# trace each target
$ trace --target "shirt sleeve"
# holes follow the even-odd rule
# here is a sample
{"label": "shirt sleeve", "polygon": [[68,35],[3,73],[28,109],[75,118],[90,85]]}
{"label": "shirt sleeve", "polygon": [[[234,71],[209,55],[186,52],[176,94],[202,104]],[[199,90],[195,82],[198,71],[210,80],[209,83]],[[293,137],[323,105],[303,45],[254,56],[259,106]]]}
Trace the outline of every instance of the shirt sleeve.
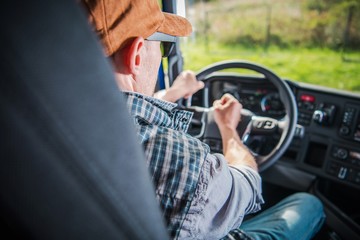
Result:
{"label": "shirt sleeve", "polygon": [[258,173],[249,167],[235,168],[229,167],[223,155],[219,154],[208,154],[203,165],[197,188],[193,200],[183,223],[180,233],[179,238],[190,239],[188,238],[199,239],[219,239],[224,236],[232,229],[240,226],[245,215],[260,210],[260,205],[264,203],[261,190],[261,179]]}

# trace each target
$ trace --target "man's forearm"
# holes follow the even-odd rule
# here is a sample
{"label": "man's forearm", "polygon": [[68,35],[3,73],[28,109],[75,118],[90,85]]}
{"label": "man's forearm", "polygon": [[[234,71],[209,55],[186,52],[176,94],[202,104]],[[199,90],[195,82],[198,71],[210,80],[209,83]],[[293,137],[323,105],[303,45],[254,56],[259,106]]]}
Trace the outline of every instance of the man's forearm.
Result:
{"label": "man's forearm", "polygon": [[220,132],[222,137],[223,147],[223,151],[224,155],[228,162],[228,164],[234,167],[248,166],[257,171],[258,170],[256,161],[250,152],[247,148],[242,142],[236,130],[230,128],[224,127],[219,130],[221,131]]}

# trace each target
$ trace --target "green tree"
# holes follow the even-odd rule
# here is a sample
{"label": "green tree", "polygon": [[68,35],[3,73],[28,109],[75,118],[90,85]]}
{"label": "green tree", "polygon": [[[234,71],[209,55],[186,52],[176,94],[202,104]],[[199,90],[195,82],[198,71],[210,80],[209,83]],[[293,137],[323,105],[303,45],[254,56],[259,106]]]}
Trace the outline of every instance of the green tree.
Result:
{"label": "green tree", "polygon": [[360,48],[360,37],[359,33],[360,25],[360,17],[359,13],[360,7],[360,1],[356,0],[305,0],[305,9],[309,12],[307,21],[310,32],[310,39],[313,45],[328,46],[328,47],[337,48],[341,47]]}

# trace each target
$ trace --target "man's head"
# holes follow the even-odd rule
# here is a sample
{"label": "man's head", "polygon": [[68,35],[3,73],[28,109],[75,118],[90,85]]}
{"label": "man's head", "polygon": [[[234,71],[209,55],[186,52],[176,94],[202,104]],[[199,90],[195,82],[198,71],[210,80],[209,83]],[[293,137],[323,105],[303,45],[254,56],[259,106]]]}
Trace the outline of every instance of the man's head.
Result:
{"label": "man's head", "polygon": [[161,41],[168,42],[174,42],[177,36],[187,36],[191,34],[192,30],[191,25],[186,19],[176,15],[162,12],[158,4],[158,0],[81,0],[88,11],[89,20],[99,37],[101,41],[107,56],[111,57],[114,62],[118,84],[122,90],[139,92],[148,95],[152,95],[156,82],[158,68],[161,60],[160,45]]}

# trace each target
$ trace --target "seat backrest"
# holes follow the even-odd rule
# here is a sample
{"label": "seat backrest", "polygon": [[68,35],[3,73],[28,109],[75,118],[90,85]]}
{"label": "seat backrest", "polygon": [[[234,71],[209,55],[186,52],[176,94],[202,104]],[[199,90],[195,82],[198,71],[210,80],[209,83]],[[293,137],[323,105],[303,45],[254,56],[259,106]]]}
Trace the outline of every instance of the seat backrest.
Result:
{"label": "seat backrest", "polygon": [[3,2],[0,11],[0,99],[1,156],[0,175],[0,238],[4,239],[5,234],[11,234],[10,238],[45,239],[166,239],[167,235],[148,171],[141,147],[138,143],[124,100],[115,83],[111,67],[104,56],[95,35],[90,28],[82,8],[72,0],[43,0],[25,1],[14,0]]}

